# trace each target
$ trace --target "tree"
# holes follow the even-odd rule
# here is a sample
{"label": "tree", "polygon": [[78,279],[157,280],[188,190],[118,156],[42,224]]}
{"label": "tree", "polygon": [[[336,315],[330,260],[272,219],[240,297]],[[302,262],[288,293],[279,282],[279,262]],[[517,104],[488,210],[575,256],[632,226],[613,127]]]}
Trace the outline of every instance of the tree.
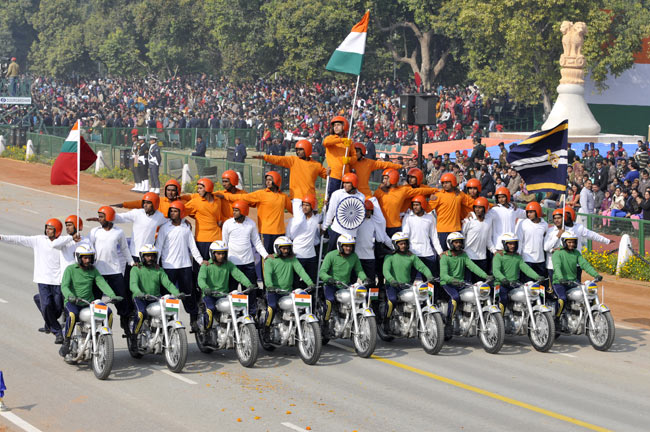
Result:
{"label": "tree", "polygon": [[457,1],[429,0],[376,0],[374,8],[378,14],[376,19],[379,24],[379,28],[387,34],[385,43],[394,60],[409,65],[413,74],[418,73],[422,80],[422,85],[425,90],[429,90],[437,79],[453,55],[457,55],[460,49],[454,34],[452,22],[455,18],[452,12],[455,10]]}
{"label": "tree", "polygon": [[508,95],[514,101],[529,104],[535,104],[542,100],[546,114],[550,112],[560,76],[559,58],[562,53],[561,35],[559,28],[562,21],[586,21],[588,28],[584,49],[587,65],[594,79],[602,82],[608,72],[619,74],[631,66],[633,62],[632,54],[641,48],[641,38],[650,33],[648,8],[640,2],[632,0],[595,1],[591,0],[522,0],[515,2],[508,0],[465,0],[460,9],[455,29],[461,36],[467,52],[465,59],[469,69],[469,78],[473,79],[488,96]]}
{"label": "tree", "polygon": [[69,76],[79,73],[83,73],[92,69],[93,65],[84,47],[84,19],[88,16],[87,5],[74,0],[41,0],[38,11],[32,16],[32,24],[38,36],[31,46],[30,57],[33,64],[32,68],[36,72],[58,77]]}
{"label": "tree", "polygon": [[111,32],[99,47],[96,58],[104,63],[109,73],[115,76],[131,76],[138,75],[141,71],[139,61],[140,52],[136,47],[135,41],[132,35],[125,33],[122,29],[118,28]]}
{"label": "tree", "polygon": [[204,0],[203,13],[203,24],[220,55],[222,64],[221,71],[235,81],[239,81],[258,76],[262,76],[272,71],[277,61],[277,53],[270,45],[266,33],[266,16],[262,10],[265,0]]}

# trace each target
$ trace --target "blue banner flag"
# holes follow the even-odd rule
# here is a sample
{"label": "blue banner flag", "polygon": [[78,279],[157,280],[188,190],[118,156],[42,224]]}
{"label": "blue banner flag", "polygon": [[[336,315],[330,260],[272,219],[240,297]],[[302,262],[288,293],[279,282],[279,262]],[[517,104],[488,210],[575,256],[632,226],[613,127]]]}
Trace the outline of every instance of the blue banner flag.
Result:
{"label": "blue banner flag", "polygon": [[531,192],[554,192],[565,193],[567,186],[567,169],[568,161],[567,157],[568,141],[568,119],[564,121],[552,129],[539,132],[532,135],[520,143],[511,147],[506,161],[519,173],[526,184],[527,190]]}
{"label": "blue banner flag", "polygon": [[5,382],[4,384],[3,374],[1,370],[0,373],[0,398],[4,397],[4,392],[6,389]]}

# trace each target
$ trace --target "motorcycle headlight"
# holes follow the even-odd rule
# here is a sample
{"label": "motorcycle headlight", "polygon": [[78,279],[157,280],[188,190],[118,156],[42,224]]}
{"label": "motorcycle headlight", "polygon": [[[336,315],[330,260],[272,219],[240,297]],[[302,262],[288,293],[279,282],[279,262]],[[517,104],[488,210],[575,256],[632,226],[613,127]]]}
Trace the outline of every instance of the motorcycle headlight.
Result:
{"label": "motorcycle headlight", "polygon": [[421,283],[418,288],[418,297],[421,301],[425,299],[426,299],[427,295],[429,294],[430,288],[428,283]]}
{"label": "motorcycle headlight", "polygon": [[529,295],[533,297],[538,296],[540,295],[542,291],[542,287],[537,283],[533,283],[535,284],[532,284],[528,287],[528,291]]}
{"label": "motorcycle headlight", "polygon": [[491,288],[487,283],[484,283],[479,286],[479,294],[480,298],[486,298],[489,296]]}
{"label": "motorcycle headlight", "polygon": [[596,283],[592,282],[591,282],[586,285],[586,287],[588,295],[596,295],[597,293],[598,288]]}
{"label": "motorcycle headlight", "polygon": [[368,293],[368,289],[364,286],[359,286],[356,290],[356,294],[355,294],[357,299],[365,299]]}

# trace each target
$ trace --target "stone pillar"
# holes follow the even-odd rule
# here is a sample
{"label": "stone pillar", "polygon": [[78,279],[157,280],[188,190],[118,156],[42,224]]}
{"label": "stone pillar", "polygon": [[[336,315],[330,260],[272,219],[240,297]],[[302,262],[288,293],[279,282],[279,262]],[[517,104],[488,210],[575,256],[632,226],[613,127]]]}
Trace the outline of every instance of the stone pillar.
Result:
{"label": "stone pillar", "polygon": [[552,128],[567,118],[569,136],[590,135],[597,135],[601,130],[600,126],[593,116],[584,98],[584,73],[585,59],[581,52],[587,25],[583,22],[572,23],[564,20],[560,29],[563,34],[562,41],[564,52],[560,57],[561,75],[560,85],[557,87],[558,97],[546,121],[542,126],[543,131]]}

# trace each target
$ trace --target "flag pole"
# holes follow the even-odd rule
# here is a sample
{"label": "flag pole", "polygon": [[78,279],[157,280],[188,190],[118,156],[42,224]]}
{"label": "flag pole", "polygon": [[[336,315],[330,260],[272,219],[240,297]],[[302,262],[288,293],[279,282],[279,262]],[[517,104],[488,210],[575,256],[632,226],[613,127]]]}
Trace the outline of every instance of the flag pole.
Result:
{"label": "flag pole", "polygon": [[77,231],[81,231],[81,224],[79,223],[80,215],[80,149],[82,140],[81,137],[81,121],[77,119],[77,125],[79,136],[77,142],[77,188],[76,211],[76,221]]}
{"label": "flag pole", "polygon": [[565,224],[566,206],[566,193],[565,193],[563,194],[562,195],[562,208],[563,212],[562,213],[562,230],[566,229],[565,228]]}
{"label": "flag pole", "polygon": [[[355,112],[358,90],[360,79],[360,73],[357,77],[354,96],[353,101],[349,124],[350,125],[348,131],[348,139],[351,139],[353,124],[354,112]],[[341,176],[345,175],[345,170],[346,164],[344,164],[343,167]],[[346,150],[345,157],[348,157],[349,147]]]}

